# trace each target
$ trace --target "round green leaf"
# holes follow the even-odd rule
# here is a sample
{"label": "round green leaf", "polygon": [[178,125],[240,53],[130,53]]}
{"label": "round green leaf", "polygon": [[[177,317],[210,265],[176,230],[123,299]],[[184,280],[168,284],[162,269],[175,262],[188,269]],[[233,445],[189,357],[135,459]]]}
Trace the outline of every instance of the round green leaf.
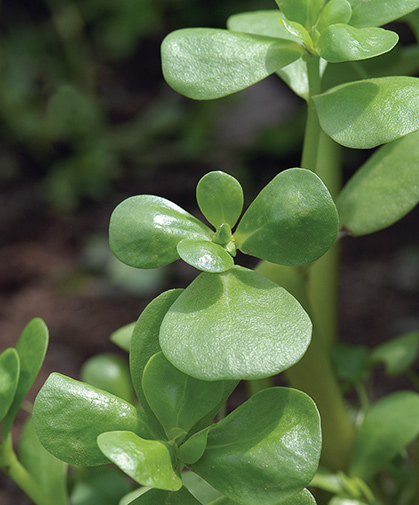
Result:
{"label": "round green leaf", "polygon": [[284,26],[279,23],[280,14],[277,8],[273,10],[266,10],[242,13],[236,14],[229,17],[227,21],[227,26],[229,30],[251,34],[291,40],[291,41],[298,42],[298,38],[290,34],[288,30],[286,30]]}
{"label": "round green leaf", "polygon": [[298,302],[288,292],[256,272],[237,266],[222,274],[200,274],[184,291],[170,308],[163,320],[160,331],[160,345],[165,355],[174,365],[185,373],[202,380],[234,379],[253,379],[265,377],[281,372],[297,362],[307,349],[311,336],[311,321]]}
{"label": "round green leaf", "polygon": [[349,0],[352,6],[353,13],[350,22],[351,25],[359,27],[374,26],[381,26],[397,19],[419,8],[419,0],[370,0],[366,1],[356,0]]}
{"label": "round green leaf", "polygon": [[178,254],[185,262],[200,270],[208,272],[223,272],[229,269],[234,265],[234,261],[231,255],[221,246],[213,242],[206,240],[183,239],[185,240],[180,241],[177,247]]}
{"label": "round green leaf", "polygon": [[382,147],[373,154],[369,159],[355,174],[345,186],[339,195],[336,201],[342,226],[356,236],[371,233],[387,227],[396,222],[413,209],[419,202],[419,132],[415,132]]}
{"label": "round green leaf", "polygon": [[242,211],[243,205],[243,191],[239,182],[233,176],[221,171],[213,171],[202,177],[198,183],[196,191],[197,201],[201,211],[209,222],[216,228],[226,222],[233,229]]}
{"label": "round green leaf", "polygon": [[19,356],[15,348],[9,348],[0,353],[0,421],[6,416],[13,401],[17,387],[19,378]]}
{"label": "round green leaf", "polygon": [[199,380],[184,374],[167,361],[162,352],[152,356],[145,368],[143,374],[142,387],[148,403],[156,416],[169,435],[171,428],[179,427],[187,432],[201,419],[220,403],[224,389],[222,381],[211,382]]}
{"label": "round green leaf", "polygon": [[240,221],[234,236],[237,248],[244,252],[272,262],[287,265],[298,265],[313,261],[322,255],[329,249],[336,239],[338,227],[338,215],[332,199],[327,189],[321,180],[311,171],[298,168],[293,168],[280,173],[263,189],[249,207]]}
{"label": "round green leaf", "polygon": [[259,392],[218,423],[209,431],[207,445],[204,454],[191,468],[230,499],[244,505],[275,505],[301,491],[311,480],[317,468],[321,449],[321,435],[319,414],[313,401],[302,392],[286,388],[270,388]]}
{"label": "round green leaf", "polygon": [[98,435],[106,431],[121,430],[133,431],[139,435],[148,438],[154,438],[145,420],[144,414],[132,405],[113,395],[94,387],[59,374],[53,373],[49,377],[41,389],[35,401],[33,416],[38,436],[43,446],[56,457],[71,464],[86,466],[93,466],[108,463],[107,458],[101,453],[96,442]]}
{"label": "round green leaf", "polygon": [[351,17],[352,13],[352,9],[350,3],[346,0],[330,0],[324,7],[321,13],[317,23],[316,28],[321,32],[327,27],[333,24],[340,23],[348,23]]}
{"label": "round green leaf", "polygon": [[300,58],[303,53],[302,47],[291,41],[217,29],[199,28],[176,30],[165,38],[162,44],[162,66],[164,78],[173,89],[193,99],[214,99],[231,94],[246,88],[262,80],[282,67],[287,65]]}
{"label": "round green leaf", "polygon": [[390,142],[419,129],[419,79],[413,77],[397,76],[369,79],[347,83],[333,88],[313,98],[322,129],[338,143],[347,147],[358,149],[366,149]]}
{"label": "round green leaf", "polygon": [[419,353],[419,331],[413,331],[383,343],[375,348],[371,354],[371,360],[373,364],[381,363],[385,364],[388,375],[393,376],[399,375],[409,370],[416,360]]}
{"label": "round green leaf", "polygon": [[206,239],[210,240],[212,236],[211,230],[196,218],[175,204],[163,198],[152,195],[139,195],[127,199],[117,206],[111,217],[109,231],[109,240],[112,251],[119,260],[128,265],[139,268],[157,268],[173,262],[179,258],[176,247],[180,240],[187,238]]}
{"label": "round green leaf", "polygon": [[357,434],[353,456],[350,466],[349,474],[361,478],[366,481],[370,480],[378,471],[382,469],[404,448],[419,435],[419,394],[409,391],[400,391],[388,395],[371,406],[367,411]]}
{"label": "round green leaf", "polygon": [[133,501],[128,504],[131,505],[202,505],[184,486],[178,491],[174,492],[158,490],[159,489],[152,489],[143,494]]}
{"label": "round green leaf", "polygon": [[321,34],[316,48],[319,55],[329,62],[336,63],[347,61],[353,61],[366,59],[376,57],[389,51],[398,43],[398,35],[392,31],[374,27],[360,29],[344,24],[337,23],[327,27]]}
{"label": "round green leaf", "polygon": [[48,329],[44,321],[39,318],[33,318],[25,327],[16,345],[16,349],[19,356],[20,367],[18,384],[12,404],[2,422],[2,436],[5,439],[9,433],[14,419],[24,399],[32,386],[44,360],[48,345],[49,337]]}
{"label": "round green leaf", "polygon": [[141,485],[164,490],[177,491],[182,487],[182,481],[176,473],[174,467],[176,463],[176,458],[172,447],[168,444],[162,441],[156,440],[147,440],[140,437],[134,433],[129,431],[113,431],[100,434],[97,439],[97,443],[100,449],[107,458],[119,467],[122,471],[128,475]]}

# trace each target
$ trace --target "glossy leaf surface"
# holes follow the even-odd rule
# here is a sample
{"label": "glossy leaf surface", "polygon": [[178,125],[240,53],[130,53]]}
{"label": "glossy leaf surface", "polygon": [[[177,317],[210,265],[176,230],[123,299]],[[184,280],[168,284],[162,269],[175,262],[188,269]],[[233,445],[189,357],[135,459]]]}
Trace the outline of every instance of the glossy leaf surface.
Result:
{"label": "glossy leaf surface", "polygon": [[55,505],[67,505],[67,464],[55,457],[43,447],[38,438],[35,429],[32,419],[30,418],[26,423],[19,442],[19,458],[22,464],[42,489],[46,495],[54,499]]}
{"label": "glossy leaf surface", "polygon": [[146,486],[166,490],[176,491],[180,489],[182,485],[181,480],[175,471],[173,465],[176,461],[174,452],[171,446],[163,441],[155,440],[147,440],[140,437],[134,433],[129,431],[113,431],[100,434],[98,437],[97,442],[100,449],[106,456],[111,461],[115,464],[124,472],[140,484]]}
{"label": "glossy leaf surface", "polygon": [[188,375],[204,380],[259,378],[265,377],[281,372],[299,360],[307,348],[311,337],[311,321],[297,301],[281,287],[257,273],[242,267],[235,266],[224,274],[200,274],[185,290],[170,308],[162,323],[160,333],[160,345],[166,357],[178,368]]}
{"label": "glossy leaf surface", "polygon": [[376,57],[391,50],[398,43],[398,35],[394,32],[380,28],[364,28],[360,29],[344,24],[337,23],[327,27],[321,34],[317,46],[318,54],[323,58],[329,62],[335,63],[360,60]]}
{"label": "glossy leaf surface", "polygon": [[16,350],[13,348],[9,348],[0,353],[0,421],[6,416],[13,401],[18,383],[19,377],[19,357]]}
{"label": "glossy leaf surface", "polygon": [[388,395],[371,406],[367,411],[357,434],[353,457],[350,467],[350,475],[359,477],[366,481],[370,479],[404,448],[419,435],[419,394],[409,391],[400,391]]}
{"label": "glossy leaf surface", "polygon": [[133,331],[135,326],[135,321],[120,328],[114,332],[110,335],[110,339],[113,343],[117,345],[122,349],[128,352],[130,351],[131,341]]}
{"label": "glossy leaf surface", "polygon": [[171,87],[180,93],[194,99],[214,99],[231,94],[246,88],[260,81],[276,71],[280,68],[289,64],[301,57],[302,49],[298,44],[291,41],[253,35],[225,30],[202,28],[175,30],[164,39],[162,46],[162,66],[165,79]]}
{"label": "glossy leaf surface", "polygon": [[319,414],[312,400],[302,392],[286,388],[268,388],[254,395],[247,401],[218,423],[209,431],[207,447],[202,457],[191,468],[230,499],[244,505],[275,505],[301,491],[311,480],[317,468],[321,447],[321,438]]}
{"label": "glossy leaf surface", "polygon": [[227,21],[227,26],[229,30],[246,33],[265,36],[291,40],[291,41],[298,42],[297,38],[291,35],[279,21],[280,13],[277,8],[273,10],[266,10],[242,13],[236,14],[229,17]]}
{"label": "glossy leaf surface", "polygon": [[162,351],[151,358],[144,370],[142,384],[144,393],[150,406],[167,433],[173,428],[178,427],[188,432],[194,425],[214,408],[221,400],[224,388],[221,381],[211,382],[199,380],[183,373],[173,366],[164,356]]}
{"label": "glossy leaf surface", "polygon": [[419,8],[419,0],[349,0],[351,4],[353,13],[350,22],[351,25],[359,27],[374,26],[381,26],[397,19]]}
{"label": "glossy leaf surface", "polygon": [[336,202],[342,226],[356,236],[371,233],[387,227],[396,222],[413,209],[419,203],[419,132],[415,132],[382,147],[374,153],[349,181],[339,195]]}
{"label": "glossy leaf surface", "polygon": [[196,191],[197,201],[201,211],[209,222],[216,228],[226,222],[233,229],[242,211],[243,205],[243,191],[241,186],[237,179],[226,173],[221,171],[212,171],[203,176],[198,183]]}
{"label": "glossy leaf surface", "polygon": [[[291,497],[276,503],[278,505],[316,505],[316,502],[314,498],[308,490],[304,489],[304,490]],[[238,505],[238,502],[233,501],[226,497],[222,497],[208,504],[209,505]]]}
{"label": "glossy leaf surface", "polygon": [[9,432],[14,419],[23,401],[30,389],[41,367],[44,360],[48,345],[49,337],[48,329],[43,320],[39,318],[35,318],[28,323],[20,336],[16,345],[16,349],[19,356],[20,367],[18,384],[13,401],[6,416],[2,422],[2,435],[5,439]]}
{"label": "glossy leaf surface", "polygon": [[321,126],[324,131],[338,143],[347,147],[358,149],[366,149],[390,142],[419,129],[419,78],[399,76],[378,78],[352,82],[335,87],[320,95],[313,97]]}
{"label": "glossy leaf surface", "polygon": [[275,0],[282,13],[291,21],[299,23],[307,29],[310,29],[316,22],[318,18],[325,1],[326,0]]}
{"label": "glossy leaf surface", "polygon": [[409,370],[416,360],[419,353],[419,331],[413,331],[405,334],[381,344],[374,349],[371,354],[371,361],[375,364],[380,363],[384,363],[386,368],[387,374],[391,376],[397,376]]}
{"label": "glossy leaf surface", "polygon": [[286,170],[277,175],[258,195],[249,207],[240,221],[234,236],[237,248],[246,253],[276,263],[287,265],[299,265],[313,261],[326,252],[334,242],[336,238],[338,225],[338,215],[332,199],[327,189],[321,180],[311,171],[298,168]]}
{"label": "glossy leaf surface", "polygon": [[182,239],[177,246],[177,250],[179,255],[185,262],[202,271],[209,272],[223,272],[229,269],[234,265],[234,261],[232,257],[222,246],[210,241],[206,240]]}
{"label": "glossy leaf surface", "polygon": [[141,436],[153,438],[143,414],[132,405],[117,397],[99,389],[59,374],[53,373],[49,377],[40,391],[35,401],[34,408],[34,421],[38,436],[43,446],[58,458],[71,464],[87,466],[93,466],[108,463],[107,459],[98,448],[96,440],[98,435],[106,431],[123,430],[132,431]]}
{"label": "glossy leaf surface", "polygon": [[321,32],[327,27],[333,24],[340,23],[348,23],[351,17],[352,13],[352,9],[350,3],[346,0],[329,0],[324,7],[321,13],[317,23],[317,29]]}
{"label": "glossy leaf surface", "polygon": [[151,489],[130,503],[129,505],[202,505],[184,486],[178,491],[174,492],[158,490],[159,489]]}
{"label": "glossy leaf surface", "polygon": [[163,266],[177,260],[179,256],[176,248],[178,243],[184,238],[211,239],[212,234],[210,229],[197,219],[177,205],[163,198],[152,195],[138,195],[125,200],[117,206],[111,217],[109,231],[109,240],[112,251],[119,260],[128,265],[139,268],[155,268]]}

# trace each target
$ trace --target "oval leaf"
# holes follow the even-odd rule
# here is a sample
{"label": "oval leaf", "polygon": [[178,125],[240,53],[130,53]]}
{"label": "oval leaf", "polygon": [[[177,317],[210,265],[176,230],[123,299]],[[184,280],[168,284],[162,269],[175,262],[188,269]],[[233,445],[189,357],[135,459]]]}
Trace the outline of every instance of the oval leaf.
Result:
{"label": "oval leaf", "polygon": [[177,205],[163,198],[152,195],[139,195],[127,199],[117,206],[111,217],[109,231],[109,240],[112,251],[119,260],[128,265],[139,268],[155,268],[163,266],[177,260],[179,256],[176,248],[178,243],[184,238],[211,239],[212,235],[211,230],[197,219]]}
{"label": "oval leaf", "polygon": [[38,436],[43,446],[56,457],[71,464],[86,466],[93,466],[108,463],[107,458],[101,453],[96,442],[98,435],[106,431],[121,430],[133,431],[139,435],[148,438],[154,438],[145,420],[143,413],[130,404],[115,396],[94,387],[59,374],[53,373],[49,377],[40,391],[35,401],[33,417]]}
{"label": "oval leaf", "polygon": [[371,354],[371,360],[373,364],[384,363],[386,367],[387,374],[391,376],[397,376],[409,370],[416,360],[419,353],[419,331],[414,331],[390,340],[376,347]]}
{"label": "oval leaf", "polygon": [[301,46],[288,40],[284,40],[217,29],[196,28],[178,30],[168,35],[162,43],[162,66],[164,78],[172,88],[182,94],[194,99],[214,99],[231,94],[246,88],[260,81],[284,66],[288,65],[302,56],[303,50]]}
{"label": "oval leaf", "polygon": [[198,205],[201,211],[209,222],[216,228],[226,222],[233,229],[242,211],[243,205],[243,191],[241,186],[237,179],[226,173],[221,171],[213,171],[202,177],[198,183],[196,191]]}
{"label": "oval leaf", "polygon": [[13,401],[17,387],[19,378],[19,356],[15,348],[9,348],[0,353],[0,421],[6,416]]}
{"label": "oval leaf", "polygon": [[142,383],[142,387],[148,403],[168,435],[172,428],[178,427],[188,432],[195,424],[219,404],[223,394],[224,387],[221,381],[211,382],[199,380],[184,374],[167,361],[162,351],[151,358],[144,370]]}
{"label": "oval leaf", "polygon": [[350,24],[357,27],[377,26],[381,26],[397,19],[419,8],[419,0],[361,0],[349,0],[352,6],[353,13],[350,20]]}
{"label": "oval leaf", "polygon": [[338,143],[347,147],[358,149],[366,149],[390,142],[419,129],[419,78],[398,76],[362,80],[345,84],[335,87],[320,95],[313,97],[321,126],[324,131]]}
{"label": "oval leaf", "polygon": [[277,8],[273,10],[266,10],[242,13],[236,14],[229,17],[227,21],[227,26],[229,30],[251,34],[259,35],[283,39],[287,39],[298,43],[298,38],[290,34],[288,30],[283,25],[279,23],[280,14]]}
{"label": "oval leaf", "polygon": [[98,436],[97,443],[100,449],[106,457],[120,468],[125,473],[142,485],[163,490],[176,491],[182,487],[182,481],[176,473],[174,469],[176,458],[172,447],[168,444],[162,441],[156,440],[147,440],[140,437],[134,433],[129,431],[113,431],[104,433]]}
{"label": "oval leaf", "polygon": [[179,255],[185,262],[202,271],[209,272],[223,272],[229,269],[234,265],[234,261],[232,257],[222,246],[206,240],[185,239],[178,243],[177,250]]}
{"label": "oval leaf", "polygon": [[419,132],[415,132],[409,135],[382,147],[373,154],[369,159],[355,174],[343,188],[336,201],[342,226],[356,236],[372,233],[387,227],[401,219],[419,203]]}
{"label": "oval leaf", "polygon": [[160,345],[165,355],[174,365],[185,373],[202,380],[234,379],[253,379],[265,377],[281,372],[297,362],[307,349],[311,336],[311,321],[298,302],[281,287],[257,273],[242,267],[235,266],[224,274],[200,274],[181,295],[170,308],[163,320],[160,332]]}
{"label": "oval leaf", "polygon": [[338,215],[332,199],[327,189],[320,179],[311,171],[298,168],[281,171],[259,194],[249,207],[240,221],[235,234],[236,245],[241,251],[275,263],[286,265],[299,265],[313,261],[322,255],[329,249],[336,239],[338,226]]}
{"label": "oval leaf", "polygon": [[133,501],[128,504],[131,505],[202,505],[184,486],[178,491],[174,492],[152,489],[143,494]]}
{"label": "oval leaf", "polygon": [[230,499],[244,505],[275,505],[301,491],[311,480],[317,468],[321,449],[321,436],[319,415],[313,401],[302,392],[286,388],[268,388],[256,394],[209,430],[207,445],[204,454],[191,468]]}
{"label": "oval leaf", "polygon": [[207,443],[207,439],[209,430],[212,429],[213,424],[207,428],[195,434],[184,442],[179,448],[178,452],[178,456],[180,460],[186,464],[192,464],[197,462],[202,456],[205,450]]}
{"label": "oval leaf", "polygon": [[321,34],[317,46],[318,54],[323,58],[329,62],[336,63],[347,61],[353,61],[366,59],[376,57],[389,51],[398,43],[398,36],[395,32],[378,28],[366,28],[360,29],[344,24],[333,24],[325,29]]}
{"label": "oval leaf", "polygon": [[419,394],[408,391],[400,391],[389,395],[380,400],[367,410],[366,414],[357,434],[352,462],[349,471],[350,475],[359,477],[366,481],[370,480],[378,471],[382,469],[404,448],[419,435]]}
{"label": "oval leaf", "polygon": [[20,367],[18,384],[13,401],[6,416],[2,422],[2,436],[5,440],[10,431],[12,424],[23,401],[30,389],[43,363],[48,346],[49,336],[48,328],[43,320],[39,318],[34,318],[25,327],[16,345],[16,349],[19,356]]}
{"label": "oval leaf", "polygon": [[19,458],[21,462],[26,469],[35,480],[43,491],[47,495],[58,505],[68,505],[67,492],[67,464],[55,457],[42,446],[37,436],[33,422],[30,417],[24,427],[19,444]]}

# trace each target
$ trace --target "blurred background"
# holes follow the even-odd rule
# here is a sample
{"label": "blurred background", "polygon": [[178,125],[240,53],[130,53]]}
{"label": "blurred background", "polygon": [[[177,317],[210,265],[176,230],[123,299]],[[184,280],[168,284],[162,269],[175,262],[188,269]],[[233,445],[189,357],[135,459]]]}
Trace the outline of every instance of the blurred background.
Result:
{"label": "blurred background", "polygon": [[[150,193],[168,198],[200,217],[194,196],[197,182],[209,170],[223,170],[237,177],[244,187],[247,205],[261,188],[282,169],[299,165],[305,116],[305,105],[276,77],[272,77],[236,95],[211,102],[193,102],[172,91],[162,78],[160,63],[160,43],[174,29],[195,26],[224,27],[227,16],[238,12],[276,7],[272,0],[80,0],[0,0],[0,350],[14,345],[24,326],[34,317],[42,317],[50,328],[51,342],[43,370],[31,394],[31,400],[51,370],[78,378],[81,365],[95,353],[109,351],[123,354],[108,340],[111,332],[135,320],[148,302],[166,288],[185,287],[197,273],[181,261],[160,270],[138,271],[120,264],[112,255],[107,244],[107,229],[111,212],[120,201],[133,194]],[[347,342],[369,346],[419,327],[419,214],[417,208],[401,222],[369,237],[344,240],[343,248],[341,303],[342,338]],[[0,504],[31,503],[0,474]],[[347,150],[344,154],[346,179],[365,160],[365,153]],[[415,43],[412,31],[402,29],[402,40],[407,44]]]}

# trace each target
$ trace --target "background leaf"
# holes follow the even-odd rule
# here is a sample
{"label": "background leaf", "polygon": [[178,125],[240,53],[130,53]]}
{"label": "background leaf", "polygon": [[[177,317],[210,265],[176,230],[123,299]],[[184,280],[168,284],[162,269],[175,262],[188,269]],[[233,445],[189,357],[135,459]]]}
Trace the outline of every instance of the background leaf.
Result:
{"label": "background leaf", "polygon": [[175,492],[156,490],[158,489],[151,489],[130,503],[129,505],[202,505],[184,486],[179,491]]}
{"label": "background leaf", "polygon": [[180,489],[182,485],[181,480],[174,470],[174,465],[176,461],[173,449],[170,445],[162,441],[156,440],[145,440],[134,433],[129,431],[114,431],[102,433],[98,436],[97,443],[101,450],[107,457],[111,461],[115,464],[123,471],[141,485],[165,490],[176,491]]}
{"label": "background leaf", "polygon": [[9,348],[0,353],[0,421],[6,416],[13,401],[18,383],[19,377],[19,356],[15,348]]}
{"label": "background leaf", "polygon": [[177,205],[163,198],[152,195],[138,195],[129,198],[120,203],[112,213],[109,229],[109,240],[111,249],[117,258],[124,263],[137,268],[155,268],[163,266],[177,260],[179,256],[176,247],[180,240],[186,238],[211,239],[212,235],[211,231],[207,226]]}
{"label": "background leaf", "polygon": [[294,168],[283,171],[279,174],[258,194],[241,219],[234,235],[237,248],[244,252],[272,262],[287,265],[299,265],[313,261],[322,255],[329,249],[336,239],[338,224],[338,215],[332,199],[327,189],[321,180],[311,171],[298,168]]}
{"label": "background leaf", "polygon": [[419,129],[419,78],[399,76],[378,78],[352,82],[335,87],[320,95],[313,97],[321,126],[324,131],[338,143],[347,147],[358,149],[366,149],[390,142]]}
{"label": "background leaf", "polygon": [[397,19],[419,8],[419,0],[349,0],[352,7],[353,14],[350,20],[350,24],[357,27],[377,26],[381,26]]}
{"label": "background leaf", "polygon": [[397,376],[409,370],[416,360],[419,353],[419,331],[414,331],[402,335],[381,344],[372,351],[370,356],[372,364],[385,363],[387,374],[391,376]]}
{"label": "background leaf", "polygon": [[31,418],[29,418],[25,425],[20,439],[19,448],[19,458],[21,462],[26,469],[35,480],[46,495],[53,499],[56,505],[68,505],[67,494],[67,464],[61,461],[55,457],[42,446],[35,431],[35,427]]}
{"label": "background leaf", "polygon": [[182,474],[182,480],[184,485],[196,499],[200,502],[205,505],[212,501],[221,496],[221,493],[214,488],[198,475],[191,471],[184,471]]}
{"label": "background leaf", "polygon": [[166,357],[178,368],[188,375],[204,380],[260,378],[269,376],[284,370],[299,360],[307,348],[311,337],[311,322],[299,303],[281,287],[257,273],[242,267],[235,266],[224,274],[200,274],[185,290],[170,308],[163,320],[160,332],[160,345]]}
{"label": "background leaf", "polygon": [[107,458],[102,454],[97,445],[96,440],[99,434],[109,431],[122,430],[132,431],[143,437],[154,438],[147,424],[143,413],[139,411],[132,405],[117,397],[99,389],[59,374],[53,373],[49,377],[40,391],[35,401],[33,417],[38,436],[43,446],[58,458],[71,464],[86,466],[93,466],[108,463]]}
{"label": "background leaf", "polygon": [[382,147],[374,153],[349,181],[338,196],[336,202],[342,226],[356,236],[375,232],[387,227],[401,219],[417,205],[419,201],[419,132],[415,132]]}
{"label": "background leaf", "polygon": [[359,477],[366,481],[375,476],[378,471],[382,469],[403,449],[416,438],[419,432],[419,394],[409,391],[400,391],[388,395],[371,406],[367,411],[356,437],[354,452],[349,471],[349,475]]}
{"label": "background leaf", "polygon": [[2,436],[5,439],[10,431],[12,424],[23,401],[30,389],[41,367],[44,360],[48,345],[49,337],[48,329],[43,320],[39,318],[35,318],[28,323],[20,336],[16,345],[16,349],[19,356],[20,367],[18,384],[13,401],[6,416],[2,422]]}
{"label": "background leaf", "polygon": [[231,94],[246,88],[260,81],[280,68],[289,64],[301,57],[303,49],[299,45],[288,40],[284,40],[216,29],[197,28],[178,30],[168,35],[162,43],[162,66],[165,79],[172,88],[190,98],[204,100],[217,98]]}
{"label": "background leaf", "polygon": [[360,29],[344,24],[337,23],[327,27],[321,34],[316,47],[319,55],[329,62],[336,63],[340,62],[361,60],[376,57],[391,50],[397,44],[399,37],[395,32],[378,28],[364,28]]}
{"label": "background leaf", "polygon": [[191,468],[230,499],[244,505],[275,505],[301,491],[311,480],[317,468],[321,447],[321,438],[319,414],[312,400],[302,392],[286,388],[268,388],[256,394],[209,430],[207,447],[203,455]]}
{"label": "background leaf", "polygon": [[185,262],[202,271],[209,272],[223,272],[229,269],[234,265],[234,261],[232,257],[222,246],[211,241],[205,240],[183,239],[178,243],[177,248],[178,254]]}
{"label": "background leaf", "polygon": [[110,336],[110,340],[117,345],[122,349],[128,352],[130,351],[131,341],[133,331],[135,326],[135,321],[120,328],[114,332]]}

